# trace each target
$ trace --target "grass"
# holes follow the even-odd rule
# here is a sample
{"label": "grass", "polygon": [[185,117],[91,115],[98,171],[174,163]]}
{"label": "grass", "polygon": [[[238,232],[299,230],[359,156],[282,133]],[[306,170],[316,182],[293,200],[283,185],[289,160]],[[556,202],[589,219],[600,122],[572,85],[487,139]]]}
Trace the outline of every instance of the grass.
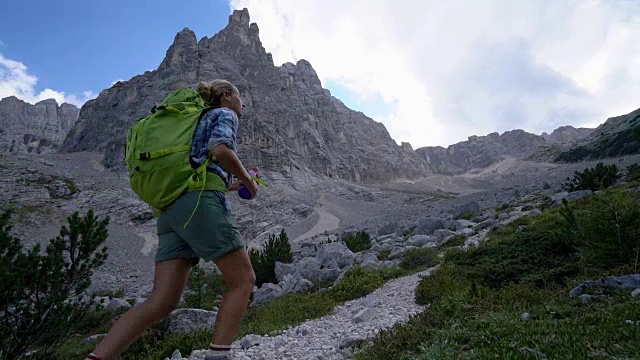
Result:
{"label": "grass", "polygon": [[399,266],[404,269],[413,269],[421,267],[424,268],[435,266],[440,263],[441,260],[438,256],[438,251],[433,248],[417,248],[408,250],[404,253],[403,258]]}
{"label": "grass", "polygon": [[[625,320],[640,321],[640,298],[632,298],[629,291],[609,291],[602,300],[587,304],[568,296],[570,290],[585,280],[625,274],[638,271],[634,256],[611,250],[628,246],[640,248],[640,219],[637,215],[640,194],[625,195],[620,187],[537,215],[520,219],[501,229],[490,232],[489,239],[476,248],[464,251],[455,247],[447,250],[444,261],[432,275],[423,279],[416,289],[416,301],[429,307],[406,323],[381,332],[373,342],[360,350],[355,359],[489,359],[534,359],[538,358],[585,359],[640,358],[640,348],[636,345],[640,335],[640,326],[629,324]],[[613,213],[629,215],[617,217],[620,236],[611,237]],[[530,320],[522,320],[521,315],[526,312],[530,314]]]}
{"label": "grass", "polygon": [[471,221],[476,221],[477,219],[476,213],[472,211],[468,211],[459,216],[459,220],[460,219]]}
{"label": "grass", "polygon": [[439,250],[444,250],[449,248],[462,246],[465,242],[468,236],[464,235],[455,235],[440,244],[436,247]]}
{"label": "grass", "polygon": [[496,207],[495,211],[496,215],[500,214],[501,213],[508,213],[512,212],[515,208],[515,205],[509,203],[505,203],[501,205],[497,207]]}
{"label": "grass", "polygon": [[389,256],[390,256],[392,251],[390,249],[386,249],[379,252],[378,257],[378,258],[380,261],[384,261],[388,260]]}
{"label": "grass", "polygon": [[125,289],[121,288],[120,288],[116,290],[107,290],[97,291],[93,292],[93,296],[103,297],[118,298],[123,298],[125,295]]}

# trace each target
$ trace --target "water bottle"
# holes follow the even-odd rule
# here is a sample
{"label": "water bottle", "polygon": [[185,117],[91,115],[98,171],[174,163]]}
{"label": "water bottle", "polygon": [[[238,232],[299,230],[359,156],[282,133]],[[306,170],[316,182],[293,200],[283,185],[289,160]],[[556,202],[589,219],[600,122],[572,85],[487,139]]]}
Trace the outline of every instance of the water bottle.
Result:
{"label": "water bottle", "polygon": [[[241,198],[246,200],[251,199],[252,195],[249,189],[243,184],[239,187],[238,193]],[[253,178],[257,176],[257,172],[255,168],[254,170],[248,171],[249,176]]]}

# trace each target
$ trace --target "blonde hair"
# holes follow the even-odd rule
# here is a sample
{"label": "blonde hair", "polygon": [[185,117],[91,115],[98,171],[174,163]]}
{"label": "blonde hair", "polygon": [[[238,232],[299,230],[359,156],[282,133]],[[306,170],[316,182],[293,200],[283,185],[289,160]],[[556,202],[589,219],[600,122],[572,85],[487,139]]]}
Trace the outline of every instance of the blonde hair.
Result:
{"label": "blonde hair", "polygon": [[206,104],[213,107],[220,107],[221,99],[225,92],[233,93],[235,88],[230,82],[222,79],[217,79],[208,84],[205,82],[201,82],[197,84],[196,90],[201,97],[202,97]]}

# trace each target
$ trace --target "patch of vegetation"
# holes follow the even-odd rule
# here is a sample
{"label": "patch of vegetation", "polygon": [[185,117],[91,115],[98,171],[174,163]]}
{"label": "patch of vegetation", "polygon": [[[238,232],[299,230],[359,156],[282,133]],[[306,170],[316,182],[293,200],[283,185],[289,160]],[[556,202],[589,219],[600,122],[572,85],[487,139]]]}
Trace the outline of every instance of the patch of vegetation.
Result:
{"label": "patch of vegetation", "polygon": [[[637,345],[640,327],[626,324],[625,320],[640,321],[640,299],[631,297],[628,292],[611,292],[600,301],[587,304],[567,297],[571,289],[586,280],[638,271],[636,257],[640,248],[640,195],[624,193],[620,188],[612,188],[573,203],[564,202],[562,206],[521,220],[491,232],[487,241],[466,251],[456,248],[449,249],[441,266],[431,276],[424,278],[416,289],[416,301],[429,307],[405,324],[381,332],[371,345],[363,348],[355,359],[402,359],[406,357],[421,359],[550,358],[574,359],[597,358],[640,358],[640,349]],[[525,311],[531,315],[529,321],[520,318]]]}
{"label": "patch of vegetation", "polygon": [[463,219],[465,220],[472,221],[476,220],[476,216],[475,212],[471,211],[468,211],[459,216],[459,219]]}
{"label": "patch of vegetation", "polygon": [[415,228],[417,227],[413,227],[409,229],[408,229],[403,232],[403,236],[405,240],[406,240],[415,235]]}
{"label": "patch of vegetation", "polygon": [[349,249],[354,253],[364,251],[370,249],[372,245],[371,241],[370,236],[366,231],[362,230],[355,234],[345,236],[342,240]]}
{"label": "patch of vegetation", "polygon": [[90,302],[80,297],[90,285],[90,278],[94,269],[102,265],[107,257],[107,248],[103,246],[107,238],[108,217],[102,220],[94,216],[93,211],[89,210],[86,216],[80,217],[77,211],[67,218],[68,226],[62,226],[59,235],[49,241],[46,252],[42,252],[39,243],[25,251],[20,240],[11,236],[10,211],[0,215],[0,293],[0,353],[4,359],[15,359],[24,357],[27,352],[36,351],[39,358],[48,358],[56,348],[67,341],[73,334],[87,326]]}
{"label": "patch of vegetation", "polygon": [[293,261],[293,257],[287,234],[283,229],[279,235],[280,236],[270,235],[268,240],[263,249],[259,251],[254,249],[249,250],[249,255],[256,278],[256,286],[260,287],[265,283],[277,283],[277,279],[275,273],[275,262],[290,263]]}
{"label": "patch of vegetation", "polygon": [[378,257],[378,258],[380,261],[384,261],[388,260],[389,256],[391,255],[391,251],[390,249],[386,249],[379,252]]}
{"label": "patch of vegetation", "polygon": [[401,262],[400,267],[408,270],[420,268],[427,268],[435,266],[441,262],[441,258],[439,258],[437,249],[432,248],[418,248],[414,249],[411,249],[405,252]]}
{"label": "patch of vegetation", "polygon": [[626,170],[625,180],[629,182],[640,181],[640,165],[638,164],[633,164],[629,166],[628,166]]}
{"label": "patch of vegetation", "polygon": [[461,235],[456,235],[450,238],[439,245],[438,245],[437,249],[441,250],[450,248],[462,246],[465,242],[467,238],[467,235],[463,235],[459,234]]}
{"label": "patch of vegetation", "polygon": [[496,215],[502,213],[507,213],[512,212],[515,208],[515,206],[513,204],[509,203],[505,203],[495,208]]}
{"label": "patch of vegetation", "polygon": [[63,181],[72,193],[75,193],[79,191],[78,187],[76,185],[71,179],[66,179],[66,177]]}
{"label": "patch of vegetation", "polygon": [[567,178],[565,183],[562,185],[562,189],[569,192],[584,190],[588,190],[595,191],[607,188],[613,185],[619,178],[618,168],[614,164],[608,165],[604,165],[603,163],[599,163],[593,168],[586,168],[582,171],[575,171],[573,178]]}
{"label": "patch of vegetation", "polygon": [[540,197],[538,205],[538,209],[544,212],[545,211],[555,206],[556,204],[555,200],[553,200],[550,196],[546,195],[544,195]]}
{"label": "patch of vegetation", "polygon": [[122,288],[120,288],[116,290],[109,290],[97,291],[93,292],[92,296],[104,297],[117,298],[121,298],[125,296],[125,290]]}

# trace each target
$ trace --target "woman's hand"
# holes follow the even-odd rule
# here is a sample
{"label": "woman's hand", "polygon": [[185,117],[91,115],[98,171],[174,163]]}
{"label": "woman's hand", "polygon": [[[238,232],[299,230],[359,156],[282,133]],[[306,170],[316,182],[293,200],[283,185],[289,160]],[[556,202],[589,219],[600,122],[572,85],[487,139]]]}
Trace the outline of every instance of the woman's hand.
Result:
{"label": "woman's hand", "polygon": [[235,179],[234,180],[230,186],[227,190],[228,191],[238,191],[240,188],[242,184],[239,180]]}

